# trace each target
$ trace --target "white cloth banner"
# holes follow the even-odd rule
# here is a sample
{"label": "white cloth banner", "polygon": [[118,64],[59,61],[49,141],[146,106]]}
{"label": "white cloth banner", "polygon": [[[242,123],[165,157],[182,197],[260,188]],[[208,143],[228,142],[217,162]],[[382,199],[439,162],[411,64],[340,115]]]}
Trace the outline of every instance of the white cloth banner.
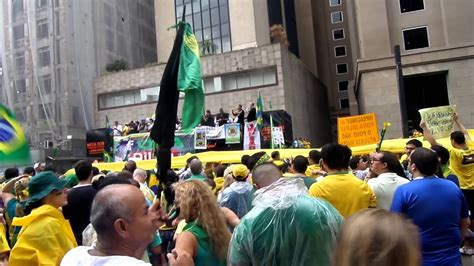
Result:
{"label": "white cloth banner", "polygon": [[272,136],[274,145],[280,146],[285,144],[285,142],[283,132],[281,127],[273,127],[272,130]]}
{"label": "white cloth banner", "polygon": [[252,122],[247,122],[245,123],[244,134],[244,145],[243,149],[246,150],[261,149],[260,133],[257,128],[256,124],[256,120]]}

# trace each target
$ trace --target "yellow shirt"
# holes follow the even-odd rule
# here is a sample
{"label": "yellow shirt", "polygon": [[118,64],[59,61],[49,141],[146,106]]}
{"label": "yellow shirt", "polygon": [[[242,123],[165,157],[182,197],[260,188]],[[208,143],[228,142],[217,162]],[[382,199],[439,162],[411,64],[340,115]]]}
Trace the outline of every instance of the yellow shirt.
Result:
{"label": "yellow shirt", "polygon": [[320,168],[318,164],[313,164],[308,166],[306,171],[305,174],[306,176],[315,178],[319,176],[317,174],[313,174],[313,171],[317,171],[321,169]]}
{"label": "yellow shirt", "polygon": [[376,207],[376,197],[373,191],[367,184],[351,174],[344,173],[342,174],[335,174],[327,176],[319,182],[312,184],[309,190],[309,194],[314,197],[319,197],[328,201],[337,209],[338,209],[342,216],[346,218],[357,211],[370,207]]}
{"label": "yellow shirt", "polygon": [[467,141],[467,149],[465,150],[455,148],[451,146],[446,147],[450,153],[450,167],[458,177],[461,189],[474,190],[474,141]]}

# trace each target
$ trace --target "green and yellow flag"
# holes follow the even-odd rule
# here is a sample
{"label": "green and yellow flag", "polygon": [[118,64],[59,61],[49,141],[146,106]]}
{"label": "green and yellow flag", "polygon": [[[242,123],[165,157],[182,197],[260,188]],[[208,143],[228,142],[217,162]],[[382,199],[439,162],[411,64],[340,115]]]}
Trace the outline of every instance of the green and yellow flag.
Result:
{"label": "green and yellow flag", "polygon": [[0,165],[17,164],[29,163],[31,161],[29,147],[23,130],[20,124],[16,119],[15,115],[8,109],[4,106],[0,104]]}
{"label": "green and yellow flag", "polygon": [[189,24],[185,22],[179,22],[183,24],[183,39],[180,51],[180,56],[178,76],[178,90],[185,93],[184,102],[182,112],[182,127],[183,131],[188,132],[195,128],[201,121],[204,110],[204,93],[202,85],[201,67],[199,49],[197,41]]}
{"label": "green and yellow flag", "polygon": [[263,101],[261,96],[260,91],[258,91],[258,95],[257,100],[256,109],[257,127],[260,132],[263,127]]}

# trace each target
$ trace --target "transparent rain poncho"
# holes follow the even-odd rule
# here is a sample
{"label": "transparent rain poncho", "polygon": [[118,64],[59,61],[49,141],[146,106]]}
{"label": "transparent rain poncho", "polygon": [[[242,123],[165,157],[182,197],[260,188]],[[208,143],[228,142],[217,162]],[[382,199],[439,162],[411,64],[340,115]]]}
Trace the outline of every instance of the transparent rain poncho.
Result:
{"label": "transparent rain poncho", "polygon": [[222,192],[222,197],[219,204],[223,207],[226,207],[233,211],[240,219],[251,209],[252,199],[253,186],[245,181],[238,181],[233,183]]}
{"label": "transparent rain poncho", "polygon": [[229,249],[228,262],[232,265],[330,265],[330,258],[336,241],[336,237],[344,219],[335,208],[325,200],[312,197],[308,195],[308,191],[301,178],[282,178],[269,186],[258,190],[255,194],[252,210],[243,218],[234,232]]}

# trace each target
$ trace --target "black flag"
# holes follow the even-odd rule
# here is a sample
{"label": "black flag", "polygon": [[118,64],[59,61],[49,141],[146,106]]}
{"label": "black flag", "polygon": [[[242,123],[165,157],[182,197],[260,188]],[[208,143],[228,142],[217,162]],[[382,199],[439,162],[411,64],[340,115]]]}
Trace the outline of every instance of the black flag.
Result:
{"label": "black flag", "polygon": [[175,131],[177,114],[177,109],[179,97],[179,92],[177,86],[178,75],[180,59],[180,51],[183,39],[183,27],[179,25],[173,48],[165,68],[161,81],[159,98],[155,113],[155,121],[150,133],[150,137],[157,143],[159,148],[156,155],[158,164],[158,170],[160,183],[163,185],[166,177],[167,170],[171,168],[171,148],[174,144]]}

